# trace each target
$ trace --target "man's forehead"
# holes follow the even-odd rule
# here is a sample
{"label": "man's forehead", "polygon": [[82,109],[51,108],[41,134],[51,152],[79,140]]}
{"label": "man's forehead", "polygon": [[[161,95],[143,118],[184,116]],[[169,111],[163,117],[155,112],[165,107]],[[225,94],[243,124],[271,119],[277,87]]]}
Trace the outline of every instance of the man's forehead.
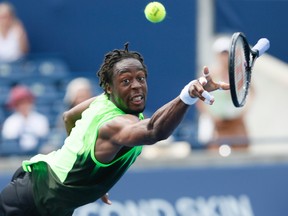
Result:
{"label": "man's forehead", "polygon": [[128,59],[123,59],[115,64],[115,69],[118,70],[123,70],[131,68],[144,69],[143,65],[142,64],[138,59],[132,58],[126,58]]}

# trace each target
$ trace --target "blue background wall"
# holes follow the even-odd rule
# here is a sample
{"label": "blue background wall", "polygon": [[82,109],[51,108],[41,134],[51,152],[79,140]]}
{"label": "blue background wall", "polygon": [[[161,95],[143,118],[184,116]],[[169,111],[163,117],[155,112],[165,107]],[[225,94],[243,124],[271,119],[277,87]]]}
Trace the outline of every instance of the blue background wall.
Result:
{"label": "blue background wall", "polygon": [[13,0],[19,16],[22,20],[28,31],[32,53],[55,53],[63,57],[68,63],[72,71],[89,71],[93,77],[102,62],[105,53],[116,48],[123,48],[125,42],[130,42],[130,49],[138,51],[142,53],[149,70],[149,96],[148,109],[153,111],[174,97],[178,95],[183,86],[194,77],[195,71],[195,26],[196,2],[189,0],[182,0],[177,2],[166,0],[162,1],[166,8],[167,12],[167,17],[162,23],[154,24],[147,21],[144,15],[144,8],[149,1],[121,0],[87,0],[83,1],[75,0],[57,0],[41,1],[37,0],[21,1]]}
{"label": "blue background wall", "polygon": [[[146,20],[143,12],[148,0],[139,1],[131,0],[86,0],[81,2],[76,0],[55,0],[43,1],[35,0],[23,1],[11,0],[28,31],[32,54],[38,53],[54,53],[64,58],[68,63],[72,71],[85,71],[94,76],[102,61],[104,54],[115,48],[122,48],[124,43],[130,41],[130,50],[137,50],[143,54],[150,73],[149,78],[150,90],[148,110],[153,111],[164,103],[177,95],[185,83],[195,76],[196,54],[196,12],[197,0],[191,0],[172,1],[166,0],[160,1],[166,6],[167,16],[163,23],[153,24]],[[270,38],[271,46],[268,52],[288,62],[287,48],[285,41],[288,36],[288,30],[285,23],[288,17],[286,10],[288,6],[288,0],[214,0],[215,10],[215,33],[232,33],[236,31],[243,31],[252,45],[261,37]]]}
{"label": "blue background wall", "polygon": [[[167,0],[160,1],[165,5],[167,12],[167,17],[162,23],[152,24],[146,20],[143,12],[148,0],[139,1],[131,0],[86,0],[81,2],[76,0],[55,0],[43,1],[35,0],[23,1],[11,0],[28,31],[32,54],[47,53],[57,54],[66,60],[72,71],[80,75],[85,72],[95,78],[95,73],[101,64],[104,54],[113,49],[122,47],[125,42],[130,42],[130,49],[139,51],[143,54],[149,70],[149,101],[147,105],[148,114],[153,112],[163,104],[178,95],[180,90],[187,81],[195,77],[196,63],[196,32],[197,0],[191,0],[171,1]],[[270,39],[271,47],[268,52],[288,62],[287,47],[284,42],[288,36],[288,30],[285,23],[288,17],[286,11],[288,0],[214,0],[215,12],[215,33],[232,33],[239,30],[246,34],[250,43],[254,45],[260,37],[266,37]],[[188,114],[193,122],[194,115],[192,111]]]}
{"label": "blue background wall", "polygon": [[287,25],[288,15],[287,11],[288,5],[288,0],[215,0],[215,32],[226,33],[232,33],[238,31],[244,32],[247,37],[251,45],[255,44],[259,38],[266,37],[270,40],[271,46],[268,52],[274,56],[288,62],[288,47],[287,43],[288,33]]}

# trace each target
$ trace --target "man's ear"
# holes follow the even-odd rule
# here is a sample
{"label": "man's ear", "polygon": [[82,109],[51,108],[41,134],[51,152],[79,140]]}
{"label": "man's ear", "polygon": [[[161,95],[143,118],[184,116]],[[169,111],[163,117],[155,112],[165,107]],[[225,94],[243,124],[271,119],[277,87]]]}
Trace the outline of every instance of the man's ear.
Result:
{"label": "man's ear", "polygon": [[109,94],[110,95],[112,91],[111,89],[111,85],[110,84],[106,84],[106,87],[105,87],[107,94]]}

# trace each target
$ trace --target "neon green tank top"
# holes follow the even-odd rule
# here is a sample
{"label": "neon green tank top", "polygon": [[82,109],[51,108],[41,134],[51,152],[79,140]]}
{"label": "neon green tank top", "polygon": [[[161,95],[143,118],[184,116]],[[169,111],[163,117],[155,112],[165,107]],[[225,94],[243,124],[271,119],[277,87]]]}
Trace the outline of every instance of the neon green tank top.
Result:
{"label": "neon green tank top", "polygon": [[[94,153],[94,149],[99,129],[101,125],[117,116],[126,114],[118,108],[103,94],[99,96],[91,103],[90,107],[82,113],[82,118],[76,122],[76,127],[73,128],[70,134],[66,139],[62,148],[47,155],[39,154],[27,161],[23,161],[22,165],[24,170],[31,173],[32,178],[35,201],[39,211],[44,215],[72,215],[75,208],[94,201],[101,197],[113,187],[113,186],[134,162],[141,152],[143,146],[137,146],[132,148],[123,155],[107,164],[104,164],[96,160]],[[144,118],[142,112],[139,116],[140,120]]]}

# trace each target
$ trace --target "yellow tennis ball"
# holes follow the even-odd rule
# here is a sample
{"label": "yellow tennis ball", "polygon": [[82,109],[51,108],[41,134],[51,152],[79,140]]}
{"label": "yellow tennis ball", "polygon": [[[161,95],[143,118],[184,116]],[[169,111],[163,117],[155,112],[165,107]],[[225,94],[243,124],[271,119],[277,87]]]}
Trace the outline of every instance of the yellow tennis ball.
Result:
{"label": "yellow tennis ball", "polygon": [[166,11],[164,5],[159,2],[150,2],[145,8],[144,12],[147,19],[148,20],[153,23],[157,23],[163,21],[166,15]]}

